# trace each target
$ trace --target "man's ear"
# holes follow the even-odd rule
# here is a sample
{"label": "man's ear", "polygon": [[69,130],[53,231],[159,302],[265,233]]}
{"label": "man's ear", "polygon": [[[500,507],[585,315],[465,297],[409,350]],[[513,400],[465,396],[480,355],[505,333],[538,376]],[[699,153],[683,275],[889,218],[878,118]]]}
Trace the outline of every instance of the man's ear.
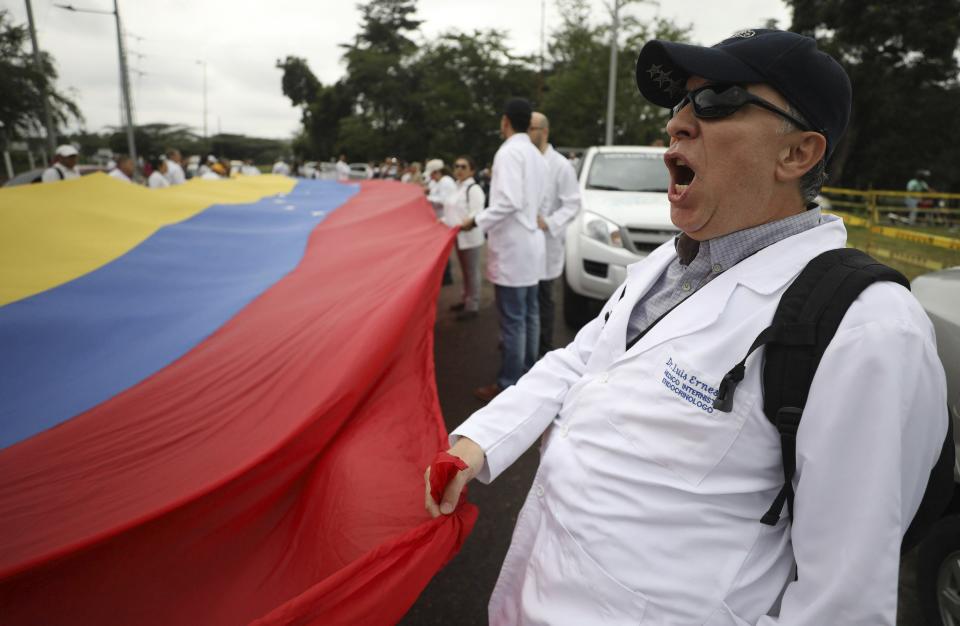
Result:
{"label": "man's ear", "polygon": [[782,182],[798,180],[808,171],[814,167],[826,155],[826,139],[822,134],[811,131],[806,131],[795,135],[791,134],[785,137],[786,141],[784,148],[780,151],[776,171],[777,179]]}

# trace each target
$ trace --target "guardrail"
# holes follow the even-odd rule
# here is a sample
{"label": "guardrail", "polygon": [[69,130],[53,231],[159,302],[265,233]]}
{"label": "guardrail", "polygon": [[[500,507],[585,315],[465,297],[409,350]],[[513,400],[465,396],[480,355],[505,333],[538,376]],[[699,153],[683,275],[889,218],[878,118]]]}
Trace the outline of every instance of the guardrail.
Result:
{"label": "guardrail", "polygon": [[[861,190],[832,187],[823,187],[822,192],[828,199],[832,207],[854,209],[855,214],[865,215],[873,225],[883,224],[885,217],[887,222],[906,224],[910,221],[901,215],[916,212],[918,222],[935,226],[960,226],[960,194],[935,192],[915,192],[884,190]],[[922,206],[915,207],[908,206],[908,199],[917,199]],[[860,198],[860,202],[830,197],[839,196],[846,198]]]}
{"label": "guardrail", "polygon": [[[829,210],[841,216],[848,225],[868,228],[872,232],[883,236],[946,249],[960,251],[960,194],[933,192],[914,192],[883,190],[860,190],[830,187],[824,187],[821,192],[829,202]],[[906,199],[928,200],[922,206],[912,207],[907,205]],[[856,202],[851,198],[860,198]]]}

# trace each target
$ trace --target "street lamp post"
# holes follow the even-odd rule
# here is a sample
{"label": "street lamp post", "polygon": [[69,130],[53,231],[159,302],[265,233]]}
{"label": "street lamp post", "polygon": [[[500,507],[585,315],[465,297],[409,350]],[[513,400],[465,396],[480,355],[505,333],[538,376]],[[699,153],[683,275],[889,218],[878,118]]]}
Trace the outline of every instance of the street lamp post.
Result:
{"label": "street lamp post", "polygon": [[130,84],[118,4],[118,0],[113,0],[114,11],[107,11],[88,9],[79,9],[71,5],[54,4],[58,7],[75,12],[114,15],[116,24],[121,83],[121,91],[127,136],[128,150],[135,165],[138,163],[135,141],[131,99],[130,94]]}
{"label": "street lamp post", "polygon": [[623,4],[623,0],[612,0],[612,5],[610,9],[612,20],[608,85],[607,110],[606,118],[605,145],[609,146],[613,144],[616,86],[618,50],[619,10]]}
{"label": "street lamp post", "polygon": [[48,153],[52,156],[55,151],[57,138],[48,96],[46,86],[46,81],[43,71],[39,48],[31,4],[30,0],[25,0],[30,34],[32,42],[34,63],[36,71],[41,80],[41,94],[43,102],[47,140]]}
{"label": "street lamp post", "polygon": [[614,125],[616,97],[616,88],[618,53],[618,38],[620,22],[620,9],[630,3],[648,3],[659,7],[659,0],[611,0],[607,7],[611,15],[612,21],[610,51],[610,58],[608,82],[607,112],[606,117],[605,145],[613,145]]}
{"label": "street lamp post", "polygon": [[196,64],[203,66],[203,137],[205,141],[208,136],[207,117],[207,62],[204,60],[195,60]]}

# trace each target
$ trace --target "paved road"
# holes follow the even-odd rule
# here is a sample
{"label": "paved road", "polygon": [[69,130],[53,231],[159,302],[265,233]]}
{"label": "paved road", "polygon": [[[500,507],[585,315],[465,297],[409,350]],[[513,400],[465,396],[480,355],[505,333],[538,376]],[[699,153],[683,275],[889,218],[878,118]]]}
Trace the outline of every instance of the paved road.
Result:
{"label": "paved road", "polygon": [[[481,510],[475,528],[458,555],[434,578],[400,624],[404,626],[480,626],[487,623],[486,606],[508,547],[513,527],[536,470],[538,459],[537,449],[531,449],[489,487],[474,481],[470,487],[469,498]],[[435,329],[435,352],[438,392],[448,431],[452,430],[483,404],[472,397],[472,389],[493,382],[499,362],[497,321],[492,286],[484,284],[480,316],[468,322],[456,322],[448,306],[458,301],[460,292],[459,269],[454,262],[455,285],[441,287]],[[911,567],[904,566],[902,578],[901,608],[897,626],[922,626],[911,589],[913,578]],[[562,304],[557,292],[556,345],[565,345],[575,334],[562,323]]]}

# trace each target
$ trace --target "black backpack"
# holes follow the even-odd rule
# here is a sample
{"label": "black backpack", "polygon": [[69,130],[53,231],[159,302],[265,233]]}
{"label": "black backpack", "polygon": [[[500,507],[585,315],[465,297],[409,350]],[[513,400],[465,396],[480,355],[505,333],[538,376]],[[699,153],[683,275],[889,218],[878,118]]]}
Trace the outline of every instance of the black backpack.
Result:
{"label": "black backpack", "polygon": [[[848,308],[864,289],[878,281],[891,281],[910,289],[909,281],[900,273],[878,262],[859,250],[847,248],[828,251],[811,260],[781,298],[771,325],[760,333],[749,349],[747,356],[761,346],[766,346],[762,379],[764,412],[780,434],[783,459],[784,486],[761,521],[769,525],[776,525],[785,503],[792,518],[793,496],[792,481],[796,468],[796,437],[811,383],[821,358]],[[953,495],[955,451],[951,421],[948,417],[947,432],[940,455],[931,472],[920,506],[903,538],[900,552],[905,552],[918,543],[944,513]],[[728,413],[732,408],[736,385],[743,380],[746,356],[721,381],[714,408]]]}

